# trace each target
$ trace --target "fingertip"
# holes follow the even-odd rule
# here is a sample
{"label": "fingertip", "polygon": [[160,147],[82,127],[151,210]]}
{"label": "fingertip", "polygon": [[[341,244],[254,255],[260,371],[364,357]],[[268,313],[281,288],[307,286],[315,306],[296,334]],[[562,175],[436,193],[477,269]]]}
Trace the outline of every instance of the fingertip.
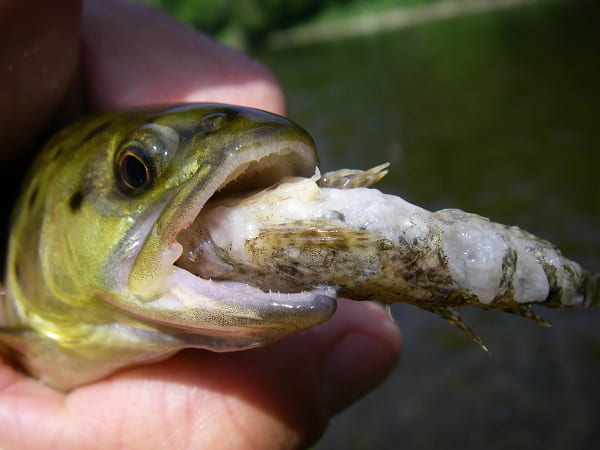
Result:
{"label": "fingertip", "polygon": [[330,413],[334,413],[354,402],[385,380],[396,365],[400,356],[402,339],[400,330],[384,309],[375,304],[366,302],[361,303],[341,300],[339,309],[341,317],[337,319],[345,322],[345,329],[322,359],[321,378],[325,401]]}
{"label": "fingertip", "polygon": [[[198,448],[219,441],[219,448],[304,448],[317,440],[324,430],[331,415],[358,399],[383,380],[396,364],[400,350],[400,332],[384,310],[372,304],[340,300],[337,312],[331,320],[322,325],[290,337],[270,346],[238,352],[222,353],[194,350],[186,350],[163,362],[125,370],[106,380],[78,390],[78,395],[72,397],[71,405],[82,418],[98,420],[97,416],[112,417],[111,411],[128,395],[135,397],[127,414],[127,435],[136,437],[141,443],[150,419],[157,432],[166,432],[160,425],[165,413],[149,417],[146,405],[167,405],[172,413],[169,423],[178,423],[183,431],[179,434]],[[104,435],[107,441],[120,438],[123,428],[115,427]],[[211,418],[210,425],[198,434],[195,424],[207,417]],[[102,399],[103,408],[93,407],[98,398]]]}

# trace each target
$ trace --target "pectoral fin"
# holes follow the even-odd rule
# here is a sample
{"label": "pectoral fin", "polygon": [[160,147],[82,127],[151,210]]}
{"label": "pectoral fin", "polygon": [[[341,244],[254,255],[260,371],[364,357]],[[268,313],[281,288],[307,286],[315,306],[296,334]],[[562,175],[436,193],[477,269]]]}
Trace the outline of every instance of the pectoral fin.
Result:
{"label": "pectoral fin", "polygon": [[41,344],[42,341],[36,333],[28,329],[20,327],[0,327],[0,343],[20,353],[26,353],[30,351],[32,347],[36,345],[36,343]]}
{"label": "pectoral fin", "polygon": [[551,324],[534,312],[531,305],[526,304],[520,305],[503,308],[505,312],[523,317],[532,321],[542,326],[547,327],[551,327]]}
{"label": "pectoral fin", "polygon": [[485,352],[490,353],[480,337],[468,326],[463,321],[456,307],[442,306],[431,306],[425,307],[418,305],[422,308],[439,315],[464,333],[483,349]]}
{"label": "pectoral fin", "polygon": [[40,351],[34,347],[42,345],[42,341],[36,333],[27,329],[19,327],[10,327],[0,327],[0,359],[12,365],[24,367],[21,365],[22,359],[18,356],[28,354],[32,351]]}

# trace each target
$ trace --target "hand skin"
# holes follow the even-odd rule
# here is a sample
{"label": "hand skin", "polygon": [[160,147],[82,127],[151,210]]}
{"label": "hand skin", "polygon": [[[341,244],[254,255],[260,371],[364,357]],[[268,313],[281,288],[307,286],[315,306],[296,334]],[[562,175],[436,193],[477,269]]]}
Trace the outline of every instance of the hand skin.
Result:
{"label": "hand skin", "polygon": [[[53,390],[25,376],[7,364],[0,364],[0,449],[164,448],[277,449],[305,448],[322,434],[330,416],[360,398],[384,379],[398,360],[400,349],[400,332],[380,307],[372,304],[340,300],[337,313],[330,322],[265,348],[224,354],[188,349],[161,363],[124,370],[106,379],[65,394]],[[246,56],[221,46],[155,10],[114,0],[94,0],[81,5],[76,0],[39,1],[0,0],[0,141],[14,144],[2,146],[2,161],[27,159],[28,146],[58,117],[70,117],[77,113],[160,103],[211,101],[240,104],[285,114],[285,99],[272,73]]]}

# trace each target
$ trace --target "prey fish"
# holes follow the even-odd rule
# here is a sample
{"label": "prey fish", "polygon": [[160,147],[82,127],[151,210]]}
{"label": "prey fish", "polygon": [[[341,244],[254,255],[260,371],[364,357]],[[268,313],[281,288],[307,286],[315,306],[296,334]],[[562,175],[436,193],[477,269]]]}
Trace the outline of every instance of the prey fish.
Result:
{"label": "prey fish", "polygon": [[454,209],[431,212],[412,204],[397,196],[387,195],[368,187],[386,175],[388,163],[365,171],[344,169],[321,175],[318,171],[313,177],[285,179],[275,186],[255,192],[213,198],[205,206],[192,225],[180,233],[178,239],[185,249],[176,264],[204,278],[242,282],[259,286],[263,291],[294,292],[316,288],[335,288],[336,295],[357,300],[375,300],[386,303],[406,302],[438,314],[463,331],[487,351],[482,341],[460,318],[458,307],[469,305],[486,310],[495,309],[526,317],[542,325],[550,325],[533,311],[532,305],[540,304],[550,307],[588,307],[600,303],[600,278],[564,256],[554,245],[519,228],[495,223],[481,216]]}
{"label": "prey fish", "polygon": [[345,169],[320,175],[314,142],[306,131],[286,118],[254,109],[222,104],[192,104],[169,107],[109,113],[78,121],[50,139],[31,168],[12,217],[0,315],[0,344],[12,352],[26,371],[52,387],[65,390],[100,379],[124,367],[161,360],[186,347],[230,351],[262,346],[327,321],[335,311],[337,297],[388,302],[405,301],[443,316],[483,345],[478,337],[459,319],[457,308],[467,305],[519,314],[544,323],[530,308],[537,303],[554,307],[598,305],[600,278],[564,257],[554,246],[517,228],[495,224],[482,217],[456,210],[431,212],[369,187],[387,173],[387,165],[365,171]]}

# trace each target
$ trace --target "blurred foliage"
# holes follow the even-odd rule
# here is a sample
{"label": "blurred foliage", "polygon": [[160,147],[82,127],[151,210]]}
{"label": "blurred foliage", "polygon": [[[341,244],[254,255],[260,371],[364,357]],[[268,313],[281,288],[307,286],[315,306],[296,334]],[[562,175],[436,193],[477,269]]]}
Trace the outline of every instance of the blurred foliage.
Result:
{"label": "blurred foliage", "polygon": [[437,0],[142,0],[143,2],[157,7],[195,28],[240,46],[253,46],[260,45],[266,35],[271,31],[284,29],[322,16],[329,17],[362,12],[398,6],[408,6],[436,1]]}
{"label": "blurred foliage", "polygon": [[[213,35],[232,34],[240,35],[245,42],[251,44],[256,44],[260,42],[262,37],[270,30],[284,28],[298,23],[313,15],[321,8],[332,0],[323,1],[319,0],[148,0],[144,2],[162,9],[177,18],[200,30]],[[349,0],[337,0],[336,3],[345,3]]]}

